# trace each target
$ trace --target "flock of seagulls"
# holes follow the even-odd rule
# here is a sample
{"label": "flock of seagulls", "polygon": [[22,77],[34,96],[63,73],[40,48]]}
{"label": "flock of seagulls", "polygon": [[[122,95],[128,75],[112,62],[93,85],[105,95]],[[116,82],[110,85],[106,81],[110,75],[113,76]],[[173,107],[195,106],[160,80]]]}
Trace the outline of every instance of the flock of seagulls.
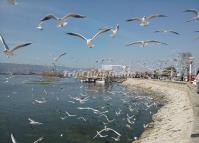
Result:
{"label": "flock of seagulls", "polygon": [[[126,87],[118,87],[118,85],[115,85],[114,89],[108,90],[105,96],[101,96],[96,92],[87,91],[88,86],[80,87],[83,85],[79,85],[81,86],[74,89],[80,88],[81,91],[79,96],[75,94],[74,95],[66,94],[63,96],[64,91],[60,94],[55,93],[55,96],[62,96],[63,101],[69,101],[71,100],[75,102],[70,102],[71,106],[67,109],[67,111],[60,106],[57,107],[59,114],[56,114],[61,122],[70,121],[67,123],[75,122],[79,119],[79,124],[91,124],[94,120],[98,122],[98,126],[96,129],[92,129],[92,133],[88,135],[90,140],[96,140],[101,138],[105,140],[115,141],[116,142],[120,142],[126,139],[126,134],[133,131],[135,124],[137,124],[138,112],[146,112],[146,116],[150,111],[150,115],[156,110],[159,103],[158,102],[154,102],[152,97],[141,95],[138,93],[134,93],[136,91],[126,91]],[[37,99],[34,98],[41,98],[46,101],[38,104],[41,104],[40,106],[44,108],[51,105],[44,106],[42,104],[49,104],[48,103],[48,97],[53,97],[44,89],[40,97],[38,97],[38,94],[34,88],[32,88],[33,104],[36,106],[38,106],[34,103]],[[30,125],[32,129],[38,127],[42,126],[42,128],[47,126],[48,128],[48,123],[38,121],[33,119],[35,117],[33,113],[28,119]],[[48,137],[41,136],[32,143],[37,143],[41,142]],[[13,133],[12,132],[10,138],[11,136],[12,143],[17,143]],[[137,137],[133,134],[130,138],[130,135],[127,140],[135,140]],[[145,128],[149,125],[144,122],[143,121],[142,127]],[[59,134],[60,138],[64,136],[64,131]],[[119,106],[113,105],[116,99],[118,104],[119,102]],[[99,106],[94,104],[100,102]],[[83,102],[78,102],[80,98]],[[133,93],[135,96],[132,96]],[[59,102],[59,100],[56,101]]]}
{"label": "flock of seagulls", "polygon": [[[100,28],[98,32],[92,37],[91,38],[87,38],[82,35],[79,33],[71,32],[67,32],[66,34],[71,36],[78,37],[86,42],[87,46],[90,48],[94,48],[95,46],[93,43],[95,39],[104,33],[111,31],[111,37],[116,37],[120,28],[119,24],[118,24],[114,27],[104,27]],[[39,30],[43,30],[43,23],[49,20],[53,20],[57,23],[57,27],[63,27],[67,25],[70,18],[72,18],[83,19],[87,17],[76,13],[69,13],[64,16],[65,17],[60,18],[52,14],[49,14],[41,19],[37,27]],[[155,19],[156,18],[163,18],[168,16],[160,14],[155,14],[155,15],[131,18],[126,20],[128,22],[132,22],[136,21],[140,23],[138,24],[145,27],[149,25],[151,20]],[[2,35],[0,33],[0,39],[2,44],[4,48],[4,53],[7,57],[15,55],[15,51],[23,47],[27,47],[33,43],[26,43],[17,45],[13,48],[9,48]],[[116,141],[120,141],[121,134],[115,130],[105,125],[103,129],[99,131],[95,131],[98,133],[92,138],[94,139],[98,137],[103,138],[109,137],[108,136],[108,134],[103,134],[108,132],[112,132],[117,136],[112,136],[111,138]],[[129,42],[126,46],[137,45],[141,47],[145,47],[151,44],[156,45],[168,45],[167,43],[161,42],[157,40],[139,40],[141,41],[137,41]],[[114,119],[109,119],[107,115],[108,111],[109,110],[103,111],[101,111],[97,109],[90,107],[79,107],[76,109],[81,110],[87,110],[91,111],[95,114],[96,114],[105,118],[107,122],[103,124],[108,124],[113,122],[116,120]],[[82,97],[74,97],[70,98],[74,101],[68,101],[74,104],[78,101],[81,105],[82,104],[86,103],[89,99],[89,97],[86,96]],[[184,12],[193,13],[195,16],[191,19],[185,22],[198,21],[199,21],[199,11],[198,11],[194,9],[189,9],[184,11]],[[130,116],[128,113],[126,116],[127,127],[131,127],[135,122],[136,119],[134,115]],[[156,30],[155,33],[171,33],[176,35],[180,35],[179,33],[173,30]],[[34,120],[30,118],[28,118],[29,124],[32,125],[42,125],[43,123]],[[39,104],[43,104],[47,102],[45,99],[41,100],[36,100],[36,99],[33,101]],[[60,55],[54,59],[54,63],[58,61],[62,56],[66,55],[66,53],[65,52]],[[77,115],[72,114],[66,111],[65,110],[65,115],[68,117],[76,117]],[[115,111],[116,116],[120,116],[122,113],[122,109],[117,109],[119,110]],[[11,132],[11,139],[13,143],[17,143],[15,138],[13,134]],[[12,5],[16,5],[17,4],[16,0],[8,0]],[[38,143],[44,139],[45,138],[41,137],[35,141],[34,142],[34,143]],[[104,97],[104,101],[109,101],[113,99],[110,97]],[[133,113],[134,110],[130,104],[129,107],[129,111]],[[84,121],[84,122],[88,121],[83,117],[78,117],[78,119],[80,119]],[[147,107],[146,111],[147,110],[153,106],[153,104],[149,105],[151,106],[145,105]],[[127,103],[129,102],[123,99],[122,101],[123,103]],[[66,119],[63,117],[61,117],[61,119]],[[145,128],[148,125],[144,125]]]}
{"label": "flock of seagulls", "polygon": [[[38,30],[43,30],[43,25],[45,21],[53,20],[56,21],[57,25],[57,27],[63,27],[68,24],[69,19],[72,18],[82,19],[86,18],[86,16],[75,13],[69,13],[64,16],[65,17],[60,18],[56,16],[53,14],[49,14],[43,17],[40,21],[40,22],[36,28],[40,29]],[[68,32],[65,34],[73,36],[78,37],[86,42],[86,43],[89,48],[93,48],[95,47],[93,43],[93,42],[97,37],[103,33],[110,31],[112,32],[111,37],[115,38],[119,30],[119,24],[118,24],[114,27],[106,27],[100,28],[98,32],[91,38],[87,38],[81,34],[80,33],[72,32]],[[163,18],[168,17],[168,16],[161,14],[155,14],[153,15],[140,17],[136,17],[130,18],[125,21],[130,22],[136,21],[140,23],[139,25],[145,27],[149,25],[151,20],[152,20],[156,18]],[[141,45],[138,47],[145,47],[151,44],[160,45],[168,45],[167,43],[156,40],[139,40],[141,41],[128,42],[130,43],[126,45],[128,46],[133,45]],[[14,55],[14,51],[18,49],[29,45],[33,43],[27,43],[20,45],[18,45],[12,49],[9,49],[9,48],[5,42],[2,35],[0,36],[2,44],[3,42],[4,48],[4,53],[8,56],[12,56]],[[189,22],[194,21],[196,20],[199,21],[199,11],[194,9],[188,9],[183,12],[190,12],[196,15],[195,16],[195,17],[185,22]],[[171,33],[176,35],[180,35],[179,33],[173,30],[156,30],[155,33]],[[16,5],[16,0],[8,0],[10,4]]]}

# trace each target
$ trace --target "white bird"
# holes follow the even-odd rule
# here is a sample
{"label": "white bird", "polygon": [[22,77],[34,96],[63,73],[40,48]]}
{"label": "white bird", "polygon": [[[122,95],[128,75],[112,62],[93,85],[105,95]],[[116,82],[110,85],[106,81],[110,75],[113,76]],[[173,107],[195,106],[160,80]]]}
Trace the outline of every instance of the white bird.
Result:
{"label": "white bird", "polygon": [[31,43],[27,43],[18,45],[11,49],[9,48],[4,39],[2,35],[0,33],[0,39],[1,41],[4,46],[4,51],[3,52],[8,56],[12,56],[16,53],[14,53],[16,49],[17,51],[17,49],[33,44]]}
{"label": "white bird", "polygon": [[81,35],[82,34],[76,33],[66,33],[66,34],[79,37],[80,38],[86,41],[87,45],[89,48],[93,48],[94,47],[93,43],[93,39],[94,40],[101,34],[110,30],[111,29],[103,29],[105,30],[101,30],[95,34],[92,38],[88,39]]}
{"label": "white bird", "polygon": [[13,143],[17,143],[15,138],[14,137],[14,136],[11,132],[11,139]]}
{"label": "white bird", "polygon": [[45,137],[40,137],[35,141],[32,143],[37,143],[43,140],[44,138]]}
{"label": "white bird", "polygon": [[83,117],[78,117],[77,119],[83,120],[84,122],[88,121]]}
{"label": "white bird", "polygon": [[112,27],[110,28],[106,27],[100,28],[100,30],[109,29],[110,29],[112,33],[111,37],[114,38],[118,32],[119,30],[119,24],[117,24],[116,27]]}
{"label": "white bird", "polygon": [[96,109],[89,107],[79,107],[76,109],[83,110],[90,110],[94,112],[92,113],[99,114],[100,114],[100,115],[107,112],[107,111],[102,112]]}
{"label": "white bird", "polygon": [[116,136],[118,137],[110,137],[115,140],[113,141],[120,141],[120,136]]}
{"label": "white bird", "polygon": [[158,14],[155,15],[147,16],[140,17],[142,18],[138,17],[132,18],[125,20],[128,22],[132,21],[136,21],[140,22],[140,26],[146,26],[150,24],[150,22],[149,21],[155,18],[160,17],[168,17],[166,15]]}
{"label": "white bird", "polygon": [[144,47],[149,45],[150,44],[160,45],[160,44],[164,45],[168,45],[169,44],[165,43],[155,40],[144,40],[146,41],[143,40],[141,41],[137,41],[128,43],[127,46],[134,45],[140,45],[140,47]]}
{"label": "white bird", "polygon": [[172,30],[157,30],[153,32],[158,33],[170,33],[178,35],[181,35],[177,32]]}
{"label": "white bird", "polygon": [[45,99],[41,100],[35,100],[37,99],[33,100],[37,103],[42,104],[47,102]]}
{"label": "white bird", "polygon": [[55,62],[56,62],[63,56],[67,54],[67,52],[66,54],[65,52],[61,54],[53,59],[54,61]]}
{"label": "white bird", "polygon": [[101,138],[105,138],[109,135],[104,135],[100,134],[104,131],[105,131],[105,129],[100,130],[102,131],[97,131],[97,134],[92,138],[94,139],[98,136]]}
{"label": "white bird", "polygon": [[32,125],[40,125],[44,123],[37,122],[30,118],[27,119],[31,122],[28,122]]}
{"label": "white bird", "polygon": [[199,22],[199,11],[194,9],[189,9],[184,11],[185,12],[191,12],[195,14],[196,16],[191,19],[185,22],[190,22],[196,20],[198,20]]}
{"label": "white bird", "polygon": [[110,120],[107,115],[106,115],[102,113],[100,116],[104,116],[108,122],[109,123],[113,122],[115,119]]}
{"label": "white bird", "polygon": [[73,115],[66,111],[64,112],[66,113],[68,117],[74,117],[78,115]]}
{"label": "white bird", "polygon": [[119,116],[120,115],[122,110],[120,108],[118,112],[116,110],[115,112],[116,116]]}
{"label": "white bird", "polygon": [[70,14],[66,14],[63,18],[59,18],[52,14],[50,14],[46,16],[40,20],[41,22],[37,28],[41,30],[42,29],[44,28],[41,27],[42,23],[43,22],[51,19],[56,20],[58,27],[62,27],[68,24],[66,23],[68,22],[64,22],[67,20],[68,20],[68,19],[73,17],[74,18],[84,18],[87,16],[83,16],[75,13],[68,13]]}

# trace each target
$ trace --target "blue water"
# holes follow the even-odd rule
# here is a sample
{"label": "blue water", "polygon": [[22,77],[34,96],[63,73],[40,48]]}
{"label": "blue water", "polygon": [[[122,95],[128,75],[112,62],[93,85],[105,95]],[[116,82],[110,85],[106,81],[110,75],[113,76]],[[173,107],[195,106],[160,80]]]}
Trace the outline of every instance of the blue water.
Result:
{"label": "blue water", "polygon": [[[124,85],[118,84],[114,84],[103,86],[81,83],[77,80],[72,78],[60,79],[44,79],[38,76],[10,76],[0,75],[0,143],[10,143],[11,141],[10,134],[12,133],[18,143],[32,143],[40,137],[45,137],[40,143],[114,143],[112,142],[126,143],[131,142],[142,133],[144,129],[143,124],[146,124],[151,121],[152,114],[156,113],[160,106],[148,95],[144,91],[137,89],[129,90]],[[104,138],[97,137],[93,139],[97,132],[95,132],[104,129],[105,125],[109,128],[116,130],[121,135],[118,141],[115,141],[112,137],[116,138],[118,135],[111,131],[103,132],[102,135],[108,135]],[[105,113],[109,120],[113,120],[109,124],[105,117],[94,113],[90,110],[79,110],[78,107],[91,107]],[[42,125],[30,125],[28,118],[30,118],[36,121],[43,123]],[[81,103],[73,98],[87,99],[85,102]],[[127,121],[127,114],[130,116],[135,115],[130,120],[132,124]],[[44,100],[47,102],[40,104],[34,101],[37,100]],[[69,117],[66,115],[65,111],[77,116]],[[114,112],[121,110],[121,114],[118,115]],[[87,120],[77,119],[80,117],[83,117]]]}

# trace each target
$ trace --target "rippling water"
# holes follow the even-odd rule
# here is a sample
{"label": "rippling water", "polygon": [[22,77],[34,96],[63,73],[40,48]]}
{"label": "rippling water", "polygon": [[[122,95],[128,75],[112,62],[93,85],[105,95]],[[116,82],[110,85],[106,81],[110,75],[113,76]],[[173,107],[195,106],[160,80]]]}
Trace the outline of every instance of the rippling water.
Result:
{"label": "rippling water", "polygon": [[[44,137],[43,143],[106,143],[121,142],[119,143],[131,142],[142,133],[144,129],[143,124],[146,124],[151,121],[152,114],[157,112],[159,108],[158,104],[149,96],[144,92],[140,90],[129,90],[124,86],[120,84],[113,84],[105,86],[101,86],[92,84],[84,84],[74,79],[50,79],[45,80],[38,76],[0,76],[0,143],[7,143],[11,142],[10,135],[12,132],[18,143],[32,143],[40,137]],[[101,138],[99,136],[93,138],[97,133],[99,131],[105,128],[105,126],[118,132],[122,136],[119,136],[111,130],[100,133],[107,137]],[[42,125],[30,125],[28,118],[30,118],[36,121],[43,123]],[[90,110],[82,109],[83,108],[90,107],[100,111],[97,113]],[[67,116],[66,112],[67,112],[76,116]],[[44,103],[39,103],[35,101],[44,101]],[[127,114],[132,117],[127,119]],[[78,99],[86,101],[79,102]],[[105,115],[101,115],[103,111]],[[114,138],[118,138],[115,142]],[[120,114],[115,114],[120,111]]]}

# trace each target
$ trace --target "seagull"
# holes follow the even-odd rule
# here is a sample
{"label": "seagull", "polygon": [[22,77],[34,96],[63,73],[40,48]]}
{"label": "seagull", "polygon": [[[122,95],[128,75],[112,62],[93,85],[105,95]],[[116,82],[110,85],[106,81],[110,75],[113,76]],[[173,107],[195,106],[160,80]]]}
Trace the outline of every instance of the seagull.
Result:
{"label": "seagull", "polygon": [[149,25],[150,22],[149,21],[155,18],[160,17],[168,17],[166,15],[158,14],[155,15],[147,16],[140,17],[142,18],[138,17],[132,18],[125,20],[128,22],[132,21],[136,21],[140,22],[140,26],[145,26]]}
{"label": "seagull", "polygon": [[40,137],[35,141],[32,143],[37,143],[43,140],[44,138],[45,137]]}
{"label": "seagull", "polygon": [[112,33],[111,37],[114,38],[119,30],[119,24],[117,24],[116,27],[107,28],[107,27],[100,28],[100,30],[109,29],[110,29]]}
{"label": "seagull", "polygon": [[27,119],[29,120],[31,125],[40,125],[44,123],[37,122],[31,119],[31,118]]}
{"label": "seagull", "polygon": [[68,53],[66,53],[65,52],[61,54],[52,60],[54,60],[54,62],[56,62],[63,56],[67,54]]}
{"label": "seagull", "polygon": [[195,14],[196,16],[191,19],[185,22],[190,22],[196,20],[198,20],[199,22],[199,11],[194,9],[189,9],[184,11],[185,12],[191,12]]}
{"label": "seagull", "polygon": [[83,117],[78,117],[77,119],[83,120],[84,122],[88,121]]}
{"label": "seagull", "polygon": [[66,111],[64,112],[66,113],[68,117],[74,117],[78,115],[73,115]]}
{"label": "seagull", "polygon": [[83,16],[75,13],[68,13],[70,14],[66,14],[63,18],[59,18],[52,14],[50,14],[46,16],[40,20],[42,22],[40,22],[38,27],[37,28],[41,30],[42,29],[43,29],[41,26],[43,22],[48,20],[53,19],[57,21],[58,28],[59,27],[63,27],[69,23],[65,22],[67,20],[72,17],[75,18],[84,18],[87,16]]}
{"label": "seagull", "polygon": [[15,53],[13,52],[18,49],[32,44],[33,43],[27,43],[18,45],[11,49],[9,48],[4,39],[2,35],[0,33],[0,39],[1,41],[4,46],[4,51],[3,52],[8,56],[14,56]]}
{"label": "seagull", "polygon": [[150,45],[148,44],[153,44],[160,45],[160,44],[164,45],[168,45],[169,44],[165,43],[155,40],[148,40],[144,41],[139,41],[131,42],[128,44],[127,45],[127,46],[134,45],[140,45],[140,47],[144,47]]}
{"label": "seagull", "polygon": [[94,48],[93,41],[94,40],[98,37],[96,36],[98,36],[103,33],[108,31],[111,29],[103,29],[105,30],[101,30],[98,32],[90,39],[85,38],[85,37],[78,33],[66,33],[66,34],[79,37],[80,38],[86,41],[88,47],[90,48]]}
{"label": "seagull", "polygon": [[122,110],[120,108],[118,112],[116,110],[115,113],[118,117],[120,115]]}
{"label": "seagull", "polygon": [[11,139],[13,143],[17,143],[15,139],[13,134],[11,132]]}
{"label": "seagull", "polygon": [[37,103],[42,104],[47,102],[45,99],[41,100],[35,100],[37,99],[33,100]]}
{"label": "seagull", "polygon": [[153,32],[156,33],[170,33],[178,35],[181,35],[177,32],[172,30],[157,30]]}

